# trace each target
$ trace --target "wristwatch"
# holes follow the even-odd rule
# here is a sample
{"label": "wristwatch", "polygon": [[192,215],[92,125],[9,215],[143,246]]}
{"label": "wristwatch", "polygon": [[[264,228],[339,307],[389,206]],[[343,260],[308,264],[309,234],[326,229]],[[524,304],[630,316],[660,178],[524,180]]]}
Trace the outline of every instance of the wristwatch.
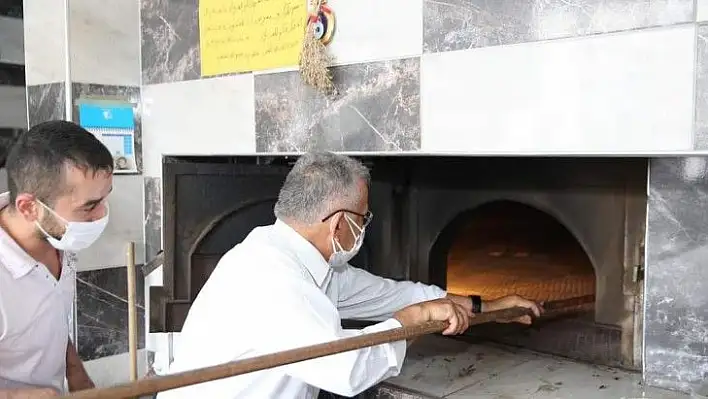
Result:
{"label": "wristwatch", "polygon": [[477,295],[470,295],[470,296],[472,303],[472,313],[481,313],[482,303],[482,301],[481,296]]}

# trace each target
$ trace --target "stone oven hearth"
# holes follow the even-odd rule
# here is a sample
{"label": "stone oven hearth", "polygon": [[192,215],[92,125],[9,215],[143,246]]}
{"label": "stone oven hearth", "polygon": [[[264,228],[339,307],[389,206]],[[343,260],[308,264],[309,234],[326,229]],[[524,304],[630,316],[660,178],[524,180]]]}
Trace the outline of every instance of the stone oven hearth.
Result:
{"label": "stone oven hearth", "polygon": [[[351,263],[380,275],[396,279],[411,279],[436,284],[458,294],[478,294],[489,299],[514,293],[545,301],[595,294],[595,309],[572,317],[548,321],[532,328],[515,325],[488,325],[472,328],[465,340],[477,343],[491,341],[604,365],[637,369],[641,367],[641,322],[641,270],[646,209],[647,160],[643,159],[567,158],[497,158],[398,156],[370,156],[361,158],[372,170],[370,206],[375,215],[362,251]],[[242,240],[253,227],[274,222],[272,210],[281,184],[295,157],[267,156],[265,157],[166,157],[163,166],[165,258],[163,287],[150,287],[150,332],[179,331],[190,305],[223,253]]]}

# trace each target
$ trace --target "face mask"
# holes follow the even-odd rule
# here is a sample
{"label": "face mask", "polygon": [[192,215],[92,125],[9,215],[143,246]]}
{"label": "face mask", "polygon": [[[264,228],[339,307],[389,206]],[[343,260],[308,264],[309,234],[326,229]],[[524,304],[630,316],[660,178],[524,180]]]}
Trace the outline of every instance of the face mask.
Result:
{"label": "face mask", "polygon": [[[332,243],[333,252],[328,262],[333,267],[341,267],[347,264],[359,251],[363,242],[365,233],[365,229],[360,228],[346,213],[344,216],[355,239],[353,247],[349,250],[344,250],[340,243],[333,237],[331,241]],[[358,229],[359,235],[355,232],[354,228]]]}
{"label": "face mask", "polygon": [[109,216],[108,208],[106,205],[106,215],[102,218],[98,220],[90,222],[78,222],[68,221],[62,217],[42,202],[38,201],[44,208],[53,214],[56,218],[64,223],[66,227],[65,231],[61,239],[57,239],[46,232],[37,221],[36,225],[53,247],[59,250],[70,251],[80,251],[92,245],[100,236],[104,230],[108,222]]}

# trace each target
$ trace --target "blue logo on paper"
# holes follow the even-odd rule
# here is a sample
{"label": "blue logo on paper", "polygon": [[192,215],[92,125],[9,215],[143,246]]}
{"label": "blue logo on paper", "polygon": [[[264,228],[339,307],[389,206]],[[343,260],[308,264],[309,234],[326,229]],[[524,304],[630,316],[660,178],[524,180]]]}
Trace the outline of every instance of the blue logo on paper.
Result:
{"label": "blue logo on paper", "polygon": [[132,105],[111,105],[89,104],[79,104],[79,121],[80,125],[87,128],[122,129],[134,129],[134,117]]}

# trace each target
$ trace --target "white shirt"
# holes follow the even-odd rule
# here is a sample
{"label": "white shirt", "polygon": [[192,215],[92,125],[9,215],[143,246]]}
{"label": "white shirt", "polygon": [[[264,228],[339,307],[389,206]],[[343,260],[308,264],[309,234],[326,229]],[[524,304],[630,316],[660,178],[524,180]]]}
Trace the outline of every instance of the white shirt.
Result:
{"label": "white shirt", "polygon": [[[348,265],[340,269],[332,269],[315,247],[283,222],[278,221],[273,225],[256,228],[240,243],[223,256],[192,305],[184,324],[169,374],[331,341],[362,334],[397,328],[402,325],[391,317],[393,313],[410,304],[443,297],[447,294],[440,288],[412,282],[399,282],[375,276],[365,271]],[[245,398],[263,399],[268,398],[299,399],[316,398],[320,389],[347,396],[353,396],[383,380],[399,373],[406,353],[406,343],[402,341],[343,353],[165,392],[158,395],[158,399],[208,398],[212,399]],[[362,330],[342,330],[340,318],[386,320]]]}
{"label": "white shirt", "polygon": [[[64,252],[62,258],[62,270],[59,281],[52,275],[46,266],[32,259],[7,233],[0,227],[0,389],[24,385],[39,387],[52,387],[65,393],[66,354],[70,328],[70,318],[75,290],[75,255]],[[0,194],[0,208],[5,208],[9,202],[9,194]]]}

